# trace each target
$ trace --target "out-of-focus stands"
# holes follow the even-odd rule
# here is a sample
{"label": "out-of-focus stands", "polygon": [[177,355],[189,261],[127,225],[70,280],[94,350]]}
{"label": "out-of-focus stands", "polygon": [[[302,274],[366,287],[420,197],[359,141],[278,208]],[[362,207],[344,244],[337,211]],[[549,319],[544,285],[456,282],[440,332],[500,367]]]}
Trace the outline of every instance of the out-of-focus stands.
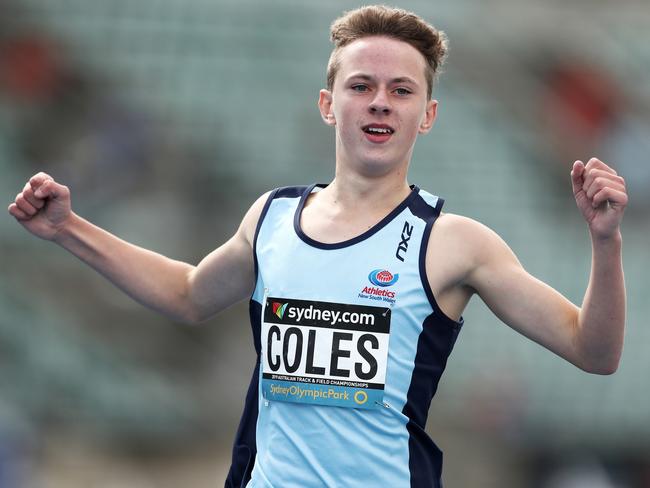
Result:
{"label": "out-of-focus stands", "polygon": [[[445,479],[450,486],[561,488],[562,458],[577,452],[575,464],[606,486],[644,487],[650,439],[650,393],[641,373],[650,367],[645,348],[650,336],[643,324],[650,311],[647,299],[648,171],[646,125],[650,96],[649,9],[643,2],[590,5],[577,1],[551,5],[529,2],[463,0],[437,5],[418,0],[401,3],[445,30],[451,39],[450,59],[434,93],[441,105],[434,130],[417,144],[410,181],[447,199],[447,211],[468,215],[489,225],[505,238],[529,270],[580,304],[589,268],[589,240],[572,201],[567,169],[574,159],[600,154],[629,177],[632,205],[624,229],[630,329],[620,372],[607,378],[585,375],[504,327],[477,300],[467,309],[465,326],[432,407],[429,428],[446,452]],[[0,192],[7,204],[34,171],[46,170],[72,188],[73,204],[80,214],[128,240],[178,259],[197,262],[232,233],[255,196],[274,186],[330,180],[333,173],[333,135],[321,122],[315,106],[329,52],[327,23],[350,5],[339,1],[324,3],[145,0],[106,2],[24,0],[0,5]],[[171,323],[127,299],[60,249],[29,237],[11,218],[0,219],[0,385],[0,473],[14,473],[12,482],[0,478],[0,487],[41,486],[212,486],[223,474],[254,359],[245,303],[196,329]]]}

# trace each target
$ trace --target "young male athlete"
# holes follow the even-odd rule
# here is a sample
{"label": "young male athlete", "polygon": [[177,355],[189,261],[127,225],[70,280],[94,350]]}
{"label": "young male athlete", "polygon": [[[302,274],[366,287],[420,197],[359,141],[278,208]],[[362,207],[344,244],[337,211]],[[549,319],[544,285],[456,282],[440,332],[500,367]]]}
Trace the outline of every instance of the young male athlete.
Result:
{"label": "young male athlete", "polygon": [[593,258],[589,282],[581,308],[527,273],[504,242],[492,231],[470,219],[440,212],[443,200],[407,183],[407,172],[416,137],[429,131],[436,117],[437,102],[431,99],[433,80],[447,50],[444,35],[411,13],[384,7],[366,7],[345,14],[332,25],[333,52],[328,66],[327,89],[320,92],[319,107],[323,120],[334,129],[336,140],[336,174],[331,184],[281,188],[264,195],[252,205],[234,236],[195,266],[170,259],[122,241],[71,212],[69,190],[44,173],[33,176],[8,210],[29,232],[59,244],[87,263],[138,301],[174,319],[199,323],[248,295],[257,360],[234,447],[227,487],[440,487],[442,454],[424,431],[428,407],[462,324],[461,313],[475,293],[508,325],[586,371],[605,375],[616,371],[623,343],[625,310],[620,225],[627,199],[624,180],[599,159],[575,163],[571,174],[574,196],[590,230]]}

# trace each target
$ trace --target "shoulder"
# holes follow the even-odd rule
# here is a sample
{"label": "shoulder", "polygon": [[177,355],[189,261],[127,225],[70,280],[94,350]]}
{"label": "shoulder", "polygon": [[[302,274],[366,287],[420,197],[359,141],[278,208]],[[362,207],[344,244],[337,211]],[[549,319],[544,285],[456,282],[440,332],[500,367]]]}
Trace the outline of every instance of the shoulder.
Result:
{"label": "shoulder", "polygon": [[485,225],[473,219],[455,214],[442,213],[432,228],[427,249],[427,268],[439,266],[442,260],[451,274],[460,281],[464,281],[476,269],[486,264],[512,256],[512,252],[500,236],[494,231]]}
{"label": "shoulder", "polygon": [[268,191],[257,198],[246,213],[241,223],[238,233],[248,241],[252,245],[258,225],[273,200],[285,198],[301,198],[309,187],[305,185],[300,186],[289,186],[276,188]]}
{"label": "shoulder", "polygon": [[449,213],[441,213],[431,231],[431,241],[436,241],[447,242],[455,246],[462,245],[463,248],[474,247],[480,247],[486,240],[491,241],[501,239],[495,232],[485,225],[471,218]]}
{"label": "shoulder", "polygon": [[237,233],[241,238],[246,240],[248,244],[252,247],[258,223],[260,220],[265,209],[270,201],[272,200],[272,196],[277,192],[277,189],[266,192],[257,198],[247,211],[243,218]]}

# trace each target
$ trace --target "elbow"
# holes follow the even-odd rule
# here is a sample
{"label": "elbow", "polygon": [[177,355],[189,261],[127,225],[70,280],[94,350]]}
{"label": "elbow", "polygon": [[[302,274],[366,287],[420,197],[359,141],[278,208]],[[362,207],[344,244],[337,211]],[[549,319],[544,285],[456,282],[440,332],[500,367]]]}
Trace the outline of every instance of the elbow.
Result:
{"label": "elbow", "polygon": [[199,318],[193,315],[182,315],[184,316],[178,318],[178,322],[181,324],[189,327],[196,326],[200,325],[203,321]]}
{"label": "elbow", "polygon": [[174,307],[170,310],[168,315],[177,322],[184,325],[193,326],[200,324],[209,318],[202,314],[201,308],[191,300],[189,294],[184,293],[178,295],[174,303],[175,303]]}
{"label": "elbow", "polygon": [[177,319],[182,324],[190,326],[196,326],[206,321],[209,317],[204,314],[193,293],[193,285],[195,277],[196,268],[192,267],[186,274],[183,288],[179,292],[177,296],[177,302],[179,306],[179,311]]}
{"label": "elbow", "polygon": [[617,371],[620,363],[620,356],[612,359],[608,360],[597,361],[589,364],[584,364],[578,365],[582,370],[588,373],[592,374],[605,376],[612,375]]}
{"label": "elbow", "polygon": [[591,373],[594,374],[606,376],[609,375],[613,375],[617,371],[619,366],[619,362],[617,361],[614,363],[608,364],[592,370]]}
{"label": "elbow", "polygon": [[222,310],[222,309],[215,307],[210,304],[199,302],[188,295],[183,301],[182,312],[178,315],[181,323],[191,326],[196,326],[201,325],[209,320]]}
{"label": "elbow", "polygon": [[583,370],[591,374],[605,376],[612,375],[617,371],[618,367],[618,365],[613,366],[599,367],[598,367],[586,369],[584,367]]}
{"label": "elbow", "polygon": [[201,311],[199,307],[195,306],[188,306],[179,316],[177,319],[181,323],[188,326],[197,326],[202,324],[208,320],[212,316],[206,314]]}
{"label": "elbow", "polygon": [[619,367],[622,355],[624,342],[623,337],[623,326],[618,333],[603,337],[602,336],[595,339],[588,340],[582,335],[576,337],[574,352],[574,364],[584,371],[591,374],[607,376],[616,373]]}

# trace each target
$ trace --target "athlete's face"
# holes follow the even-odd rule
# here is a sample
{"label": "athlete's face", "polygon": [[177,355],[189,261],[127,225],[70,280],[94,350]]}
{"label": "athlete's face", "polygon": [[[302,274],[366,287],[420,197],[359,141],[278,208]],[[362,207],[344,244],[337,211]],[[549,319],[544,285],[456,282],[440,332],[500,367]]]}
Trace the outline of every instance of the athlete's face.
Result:
{"label": "athlete's face", "polygon": [[412,46],[404,42],[384,37],[367,37],[355,41],[343,48],[340,54],[340,64],[332,91],[320,90],[319,106],[324,122],[336,127],[337,164],[350,165],[363,173],[379,175],[401,168],[405,171],[410,160],[417,135],[429,131],[435,119],[437,104],[436,100],[428,100],[425,74],[426,62],[423,56]]}

